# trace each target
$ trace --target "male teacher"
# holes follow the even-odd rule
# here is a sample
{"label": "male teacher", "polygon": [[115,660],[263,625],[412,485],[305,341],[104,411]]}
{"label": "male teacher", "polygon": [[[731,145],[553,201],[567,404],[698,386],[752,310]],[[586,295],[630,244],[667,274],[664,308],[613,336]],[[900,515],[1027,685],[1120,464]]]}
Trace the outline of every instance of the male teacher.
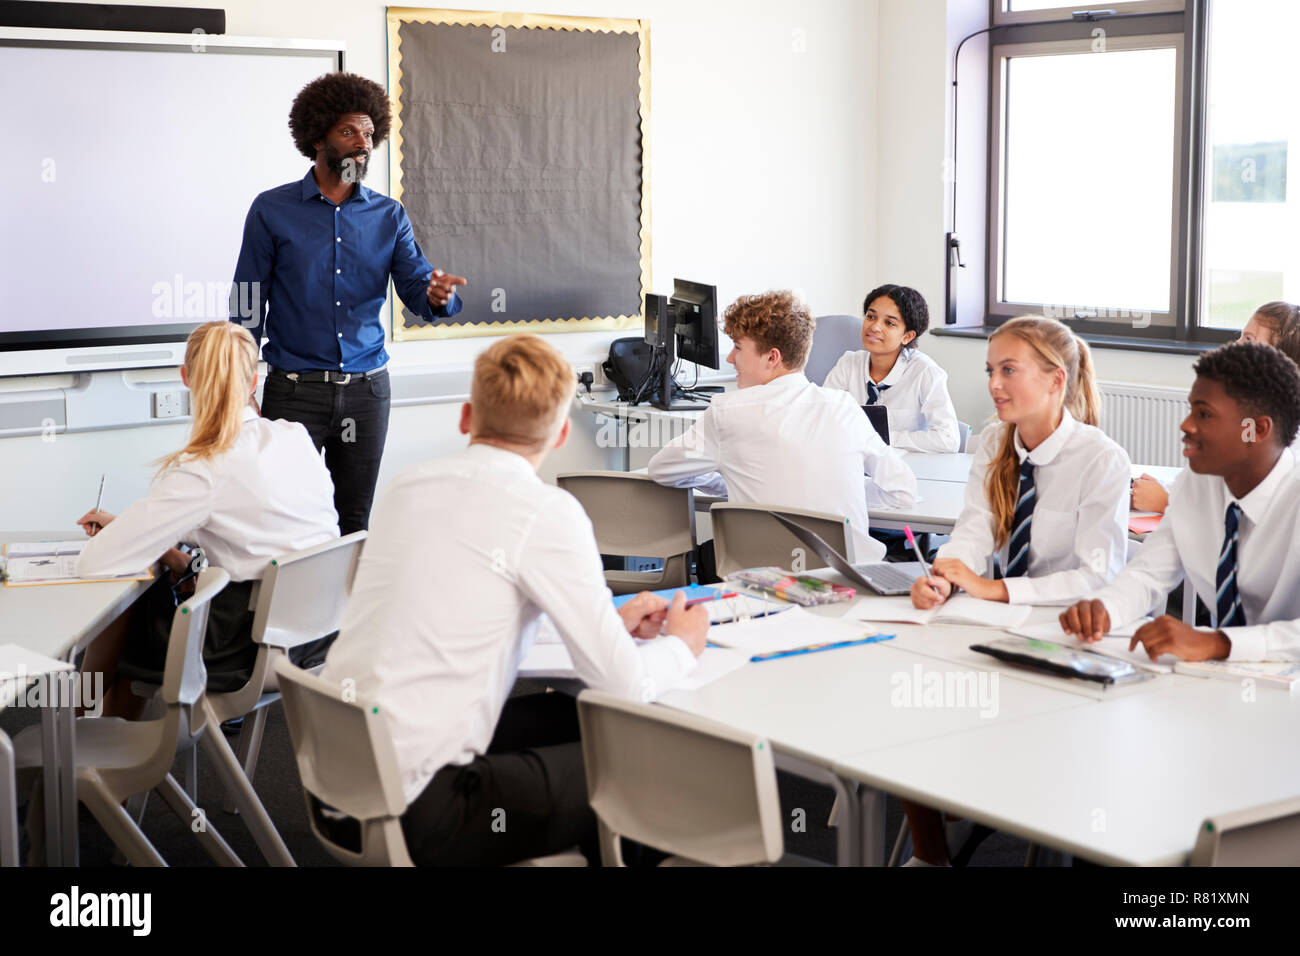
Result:
{"label": "male teacher", "polygon": [[425,258],[402,205],[361,185],[374,149],[389,135],[391,118],[388,96],[379,84],[354,74],[332,73],[304,86],[292,104],[288,123],[296,147],[315,164],[302,179],[259,194],[247,215],[232,291],[230,317],[268,339],[263,355],[268,367],[261,410],[265,417],[301,422],[324,457],[333,479],[340,531],[344,535],[367,527],[387,431],[391,396],[381,312],[391,276],[397,294],[410,310],[427,320],[456,315],[462,308],[454,288],[467,280],[434,269]]}

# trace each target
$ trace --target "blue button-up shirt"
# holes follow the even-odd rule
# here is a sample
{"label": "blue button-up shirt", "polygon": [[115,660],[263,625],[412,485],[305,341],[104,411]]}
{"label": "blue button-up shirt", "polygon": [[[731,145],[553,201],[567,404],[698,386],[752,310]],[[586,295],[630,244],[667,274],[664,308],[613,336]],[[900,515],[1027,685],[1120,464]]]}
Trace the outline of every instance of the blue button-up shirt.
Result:
{"label": "blue button-up shirt", "polygon": [[380,367],[388,360],[381,314],[390,274],[398,296],[410,310],[427,320],[453,316],[461,310],[461,300],[455,296],[437,310],[427,300],[426,289],[433,270],[414,237],[409,219],[401,204],[358,183],[351,196],[339,206],[321,194],[311,168],[302,179],[259,194],[247,215],[231,296],[230,318],[248,327],[260,342],[263,331],[268,339],[263,355],[269,365],[288,372],[323,370],[365,372]]}

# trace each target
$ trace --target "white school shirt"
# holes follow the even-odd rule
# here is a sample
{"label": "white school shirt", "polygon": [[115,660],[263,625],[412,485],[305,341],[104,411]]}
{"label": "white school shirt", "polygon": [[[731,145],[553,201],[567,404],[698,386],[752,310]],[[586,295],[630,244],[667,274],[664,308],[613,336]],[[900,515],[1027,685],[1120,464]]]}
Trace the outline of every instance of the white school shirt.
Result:
{"label": "white school shirt", "polygon": [[1163,607],[1167,595],[1180,581],[1187,580],[1214,616],[1216,607],[1217,569],[1223,543],[1227,505],[1236,500],[1241,509],[1238,532],[1236,579],[1247,626],[1221,628],[1231,642],[1229,661],[1300,660],[1300,473],[1294,452],[1287,448],[1267,477],[1243,498],[1235,499],[1221,476],[1199,475],[1186,468],[1175,481],[1166,514],[1141,547],[1136,557],[1110,585],[1093,596],[1104,603],[1114,628],[1133,622],[1156,606]]}
{"label": "white school shirt", "polygon": [[[1078,422],[1065,410],[1059,427],[1032,451],[1025,450],[1016,432],[1013,440],[1020,464],[1027,458],[1035,465],[1035,506],[1031,525],[1028,575],[1004,579],[1011,604],[1069,604],[1090,594],[1114,578],[1126,564],[1131,466],[1127,453],[1098,428]],[[958,558],[978,574],[984,575],[994,551],[993,519],[984,484],[1008,424],[995,424],[982,431],[965,492],[964,505],[949,541],[938,550],[938,558]],[[1007,567],[1009,540],[997,552],[1002,569]]]}
{"label": "white school shirt", "polygon": [[[878,385],[889,386],[880,393],[879,403],[888,408],[892,447],[922,452],[956,453],[960,443],[958,419],[947,388],[947,372],[932,359],[915,348],[903,348],[892,369]],[[867,385],[871,354],[864,349],[845,353],[826,377],[824,387],[848,391],[861,406],[867,404],[869,397]]]}
{"label": "white school shirt", "polygon": [[385,491],[374,513],[349,602],[323,672],[330,681],[351,680],[358,695],[372,698],[386,715],[406,796],[414,800],[442,766],[467,764],[487,750],[507,697],[545,614],[570,652],[579,678],[588,686],[632,700],[650,701],[695,668],[695,656],[681,639],[669,635],[641,643],[629,634],[612,603],[590,521],[575,497],[542,481],[525,457],[484,444],[474,444],[455,455],[405,468]]}
{"label": "white school shirt", "polygon": [[775,505],[823,512],[848,517],[853,561],[882,560],[885,547],[868,536],[868,508],[904,508],[916,503],[916,478],[899,453],[884,444],[857,403],[846,392],[815,386],[801,373],[789,373],[764,384],[716,395],[692,428],[663,447],[648,463],[648,475],[661,484],[677,487],[698,487],[710,493],[726,494],[732,502]]}
{"label": "white school shirt", "polygon": [[309,548],[339,536],[332,478],[302,423],[262,418],[250,407],[244,410],[240,433],[230,449],[210,459],[189,460],[170,468],[152,484],[146,496],[133,503],[86,543],[77,563],[80,577],[132,572],[156,563],[162,554],[182,541],[202,546],[212,566],[226,570],[234,583],[261,578],[271,559],[293,551]]}

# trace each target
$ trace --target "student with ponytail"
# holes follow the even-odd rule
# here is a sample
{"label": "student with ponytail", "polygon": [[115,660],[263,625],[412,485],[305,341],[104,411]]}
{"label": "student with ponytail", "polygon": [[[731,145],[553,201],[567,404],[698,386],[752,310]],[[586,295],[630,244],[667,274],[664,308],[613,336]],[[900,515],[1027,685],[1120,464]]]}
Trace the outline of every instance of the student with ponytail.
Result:
{"label": "student with ponytail", "polygon": [[[1055,319],[1023,316],[1004,323],[989,339],[987,373],[998,422],[982,431],[966,490],[965,503],[950,540],[939,549],[931,578],[917,581],[912,590],[913,603],[925,609],[940,603],[957,587],[976,597],[1019,604],[1067,603],[1107,583],[1125,565],[1130,464],[1126,453],[1098,429],[1100,405],[1089,347]],[[1001,578],[988,573],[989,559],[996,556]]]}
{"label": "student with ponytail", "polygon": [[[957,587],[983,599],[1026,604],[1068,604],[1102,587],[1119,573],[1126,561],[1130,462],[1125,452],[1098,429],[1100,401],[1088,346],[1059,321],[1040,317],[1019,317],[1006,322],[990,337],[986,371],[998,421],[982,431],[966,490],[965,503],[950,540],[940,548],[930,576],[913,583],[912,601],[923,609],[942,603]],[[904,800],[916,850],[906,866],[944,865],[965,846],[973,827],[969,821],[944,820],[938,811]],[[998,560],[1000,579],[985,572],[992,557]]]}
{"label": "student with ponytail", "polygon": [[162,577],[143,600],[125,634],[95,643],[88,653],[87,670],[104,669],[110,690],[109,707],[126,717],[143,702],[129,697],[124,688],[130,679],[160,679],[175,602],[171,583],[185,573],[190,558],[177,548],[178,541],[201,547],[212,565],[228,571],[232,582],[212,603],[204,652],[212,691],[235,690],[250,678],[255,651],[251,638],[250,591],[274,556],[309,547],[339,536],[330,475],[302,424],[260,418],[253,396],[257,383],[257,348],[248,330],[227,321],[201,324],[189,337],[181,376],[189,391],[194,424],[186,447],[163,458],[148,494],[117,516],[101,511],[88,512],[78,522],[92,537],[79,557],[78,572],[84,576],[125,573],[163,561],[171,573]]}

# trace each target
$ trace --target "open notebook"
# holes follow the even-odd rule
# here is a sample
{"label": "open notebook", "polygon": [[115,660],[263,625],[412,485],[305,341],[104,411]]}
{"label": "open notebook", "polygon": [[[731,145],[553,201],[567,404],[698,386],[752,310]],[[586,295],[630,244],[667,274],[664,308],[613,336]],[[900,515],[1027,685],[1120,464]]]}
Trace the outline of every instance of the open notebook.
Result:
{"label": "open notebook", "polygon": [[864,598],[855,609],[856,616],[863,621],[898,622],[927,625],[938,624],[993,627],[1007,629],[1019,627],[1031,616],[1033,609],[1030,605],[1014,605],[977,599],[965,594],[957,594],[943,604],[927,611],[915,608],[910,597],[892,597]]}
{"label": "open notebook", "polygon": [[55,541],[10,543],[4,546],[6,587],[16,587],[55,584],[115,581],[150,580],[153,575],[148,569],[122,574],[82,578],[77,576],[77,560],[87,541]]}

